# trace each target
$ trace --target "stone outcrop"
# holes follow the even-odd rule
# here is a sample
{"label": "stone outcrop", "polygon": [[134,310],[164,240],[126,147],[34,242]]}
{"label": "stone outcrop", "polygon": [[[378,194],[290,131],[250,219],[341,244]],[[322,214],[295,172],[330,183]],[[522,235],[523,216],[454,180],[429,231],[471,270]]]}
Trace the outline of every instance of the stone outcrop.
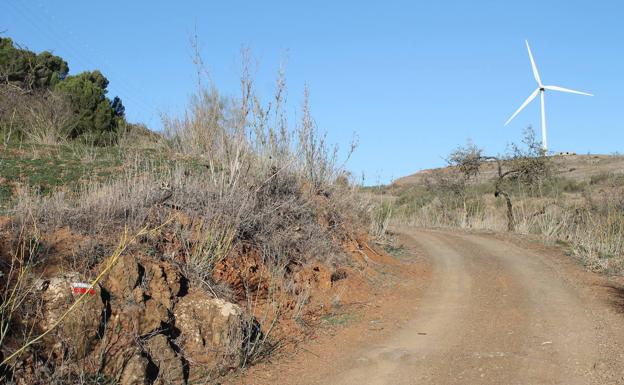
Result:
{"label": "stone outcrop", "polygon": [[[98,334],[105,308],[101,298],[100,288],[97,286],[92,289],[92,294],[87,294],[72,312],[62,322],[58,330],[60,339],[56,333],[48,336],[46,343],[69,349],[75,358],[81,359],[87,356],[92,350],[98,339]],[[42,330],[46,330],[54,326],[73,303],[81,294],[72,292],[72,284],[83,281],[78,273],[69,273],[60,275],[47,279],[42,279],[37,284],[41,296],[43,314],[39,325]]]}
{"label": "stone outcrop", "polygon": [[[132,256],[123,256],[106,277],[61,324],[57,331],[61,338],[50,338],[45,342],[63,351],[62,341],[70,341],[71,355],[81,362],[98,362],[104,353],[104,374],[122,384],[134,385],[145,384],[184,384],[190,378],[199,378],[220,369],[234,367],[240,362],[242,342],[242,311],[238,305],[217,298],[199,289],[187,289],[185,279],[177,267],[165,262],[138,259]],[[82,281],[79,274],[69,273],[38,281],[42,302],[43,316],[39,325],[43,331],[52,326],[72,304],[78,296],[71,292],[71,283]]]}
{"label": "stone outcrop", "polygon": [[161,385],[174,384],[181,384],[185,382],[184,364],[181,357],[176,353],[167,337],[162,334],[158,334],[148,340],[145,345],[147,353],[158,370],[155,384]]}
{"label": "stone outcrop", "polygon": [[201,291],[192,291],[187,295],[180,299],[175,309],[176,328],[180,331],[180,347],[187,356],[191,357],[194,364],[200,370],[194,370],[191,366],[191,377],[196,377],[199,373],[207,368],[228,367],[236,367],[241,360],[240,351],[242,343],[241,329],[242,323],[242,312],[239,306],[221,299],[211,298]]}
{"label": "stone outcrop", "polygon": [[149,361],[146,357],[136,354],[131,357],[126,363],[121,373],[119,383],[123,385],[145,385],[148,381],[148,369]]}

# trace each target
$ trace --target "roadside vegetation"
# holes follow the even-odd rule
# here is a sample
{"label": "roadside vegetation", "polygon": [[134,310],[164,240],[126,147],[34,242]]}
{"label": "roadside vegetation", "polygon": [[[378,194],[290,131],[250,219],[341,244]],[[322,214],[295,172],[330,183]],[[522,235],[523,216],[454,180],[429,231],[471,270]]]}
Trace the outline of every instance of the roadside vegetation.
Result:
{"label": "roadside vegetation", "polygon": [[[106,98],[107,79],[97,71],[70,76],[65,61],[47,52],[37,54],[16,47],[10,39],[0,38],[0,56],[0,206],[2,231],[0,289],[0,377],[8,383],[175,383],[207,381],[232,368],[248,366],[277,350],[296,333],[304,333],[323,308],[313,294],[349,276],[349,269],[359,269],[357,257],[370,237],[384,237],[388,217],[361,194],[343,166],[355,147],[354,143],[342,158],[313,120],[306,90],[298,121],[291,123],[287,112],[285,75],[280,70],[272,98],[262,99],[243,59],[239,95],[222,95],[213,84],[198,88],[183,115],[163,117],[164,132],[155,134],[143,126],[126,122],[120,98]],[[79,302],[71,297],[70,286],[77,281],[89,283]],[[71,314],[63,313],[71,303]]]}
{"label": "roadside vegetation", "polygon": [[[510,145],[507,153],[497,156],[486,154],[475,144],[469,143],[454,150],[448,157],[449,167],[432,171],[425,179],[424,183],[389,187],[382,190],[393,211],[392,222],[419,226],[507,231],[540,236],[546,241],[564,246],[589,269],[609,274],[624,274],[624,175],[608,172],[572,179],[561,176],[570,169],[562,169],[566,162],[565,156],[544,156],[540,143],[535,140],[532,130],[527,129],[523,143]],[[481,175],[488,170],[487,177]]]}

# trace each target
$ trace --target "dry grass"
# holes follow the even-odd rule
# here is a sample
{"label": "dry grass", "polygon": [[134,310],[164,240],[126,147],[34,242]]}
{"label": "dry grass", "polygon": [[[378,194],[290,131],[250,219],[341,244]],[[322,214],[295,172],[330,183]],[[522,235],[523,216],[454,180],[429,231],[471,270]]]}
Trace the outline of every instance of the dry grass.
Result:
{"label": "dry grass", "polygon": [[3,136],[3,144],[7,145],[10,141],[21,140],[38,144],[54,145],[66,142],[69,137],[69,124],[73,115],[69,100],[59,93],[50,91],[34,92],[28,92],[6,85],[0,85],[0,97],[3,101],[0,107],[0,132]]}
{"label": "dry grass", "polygon": [[[33,296],[35,289],[33,283],[33,278],[32,269],[37,252],[38,244],[37,238],[28,236],[23,229],[19,234],[15,247],[9,254],[9,262],[8,266],[2,266],[2,273],[0,276],[0,346],[4,346],[8,338],[12,333],[15,338],[15,323],[19,322],[24,319],[24,310],[23,305]],[[0,366],[0,378],[2,380],[5,364],[3,357]]]}
{"label": "dry grass", "polygon": [[[592,183],[581,183],[563,179],[551,179],[535,191],[529,191],[520,184],[514,186],[513,191],[515,227],[517,233],[540,235],[547,241],[564,245],[590,269],[610,274],[622,274],[624,270],[624,187],[619,176],[611,175],[596,180]],[[424,227],[468,228],[489,230],[502,232],[507,230],[505,208],[502,201],[491,196],[491,184],[469,186],[467,193],[467,216],[461,202],[456,195],[446,192],[440,194],[421,188],[406,189],[398,199],[393,221]]]}

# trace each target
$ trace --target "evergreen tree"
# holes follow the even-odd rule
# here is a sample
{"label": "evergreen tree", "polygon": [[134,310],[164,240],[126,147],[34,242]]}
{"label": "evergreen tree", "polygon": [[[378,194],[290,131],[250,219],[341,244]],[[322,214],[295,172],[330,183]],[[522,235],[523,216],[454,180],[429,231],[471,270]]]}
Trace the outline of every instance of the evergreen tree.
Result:
{"label": "evergreen tree", "polygon": [[0,37],[0,85],[10,85],[29,93],[33,91],[44,91],[36,93],[44,95],[46,91],[59,92],[69,99],[73,115],[69,128],[70,138],[82,138],[97,144],[108,144],[113,139],[118,128],[125,125],[125,108],[120,98],[116,97],[111,101],[106,95],[109,81],[99,70],[88,71],[75,75],[68,75],[69,67],[63,59],[47,51],[38,54],[15,45],[11,39]]}
{"label": "evergreen tree", "polygon": [[61,58],[47,51],[36,54],[34,52],[16,47],[10,38],[0,38],[0,82],[7,83],[15,85],[26,90],[48,88],[52,87],[67,76],[69,68],[66,62]]}
{"label": "evergreen tree", "polygon": [[[56,89],[69,97],[75,117],[72,123],[70,134],[72,138],[84,137],[95,143],[104,144],[112,137],[118,127],[117,112],[113,107],[113,103],[106,97],[108,81],[98,70],[90,72],[84,72],[74,76],[72,75],[68,76],[62,81],[57,84]],[[118,101],[115,107],[119,109],[124,107],[118,97]]]}

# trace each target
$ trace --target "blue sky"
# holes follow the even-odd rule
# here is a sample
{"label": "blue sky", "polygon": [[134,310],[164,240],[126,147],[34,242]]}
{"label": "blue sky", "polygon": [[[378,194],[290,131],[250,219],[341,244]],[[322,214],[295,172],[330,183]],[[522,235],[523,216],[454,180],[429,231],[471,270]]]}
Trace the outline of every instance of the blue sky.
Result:
{"label": "blue sky", "polygon": [[534,102],[507,127],[502,125],[535,87],[523,39],[529,39],[543,82],[595,93],[595,98],[550,92],[546,97],[550,149],[557,151],[608,153],[622,150],[624,129],[620,112],[624,106],[623,83],[624,2],[618,1],[446,1],[311,1],[307,2],[281,1],[83,1],[1,0],[0,5],[0,32],[34,51],[51,50],[68,60],[72,73],[98,68],[110,79],[110,96],[118,95],[123,99],[129,120],[143,122],[158,130],[162,113],[180,114],[196,83],[189,38],[197,31],[202,55],[217,86],[228,94],[237,92],[240,48],[248,47],[258,62],[257,81],[264,96],[269,97],[280,62],[285,62],[291,113],[301,106],[303,84],[309,84],[313,114],[318,125],[328,132],[329,139],[347,149],[354,131],[359,139],[359,148],[347,166],[357,175],[365,174],[367,183],[386,182],[420,169],[444,165],[443,158],[457,145],[469,138],[492,154],[504,151],[508,142],[520,140],[522,129],[531,124],[539,130],[539,105]]}

